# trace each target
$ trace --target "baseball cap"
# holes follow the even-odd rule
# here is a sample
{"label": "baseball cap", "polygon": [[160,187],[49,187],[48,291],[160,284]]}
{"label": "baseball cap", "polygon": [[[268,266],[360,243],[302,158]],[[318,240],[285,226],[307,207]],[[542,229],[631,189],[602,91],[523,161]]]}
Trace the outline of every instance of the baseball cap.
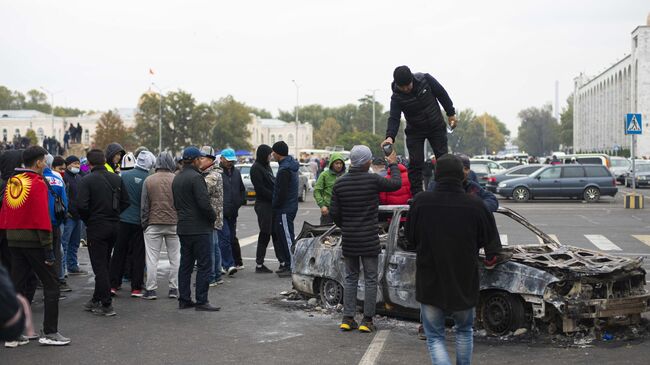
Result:
{"label": "baseball cap", "polygon": [[185,160],[193,160],[200,157],[205,157],[205,154],[195,146],[191,146],[187,147],[183,150],[182,159]]}
{"label": "baseball cap", "polygon": [[208,145],[201,147],[200,151],[204,154],[205,157],[209,157],[210,158],[215,159],[216,157],[214,149],[210,146],[206,146]]}
{"label": "baseball cap", "polygon": [[237,160],[236,155],[234,150],[230,148],[227,148],[221,151],[221,157],[222,157],[228,161],[235,161]]}

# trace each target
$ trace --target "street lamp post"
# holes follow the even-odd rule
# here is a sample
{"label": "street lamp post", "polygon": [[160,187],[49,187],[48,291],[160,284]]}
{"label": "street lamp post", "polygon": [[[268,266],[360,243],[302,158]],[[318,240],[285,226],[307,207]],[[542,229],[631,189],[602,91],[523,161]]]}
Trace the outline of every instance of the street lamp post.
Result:
{"label": "street lamp post", "polygon": [[159,137],[158,152],[161,153],[162,151],[162,106],[163,100],[162,89],[154,83],[152,83],[152,87],[153,85],[158,91],[160,99],[159,104],[159,121],[158,125],[159,133]]}
{"label": "street lamp post", "polygon": [[378,91],[378,89],[371,89],[372,93],[372,132],[374,136],[376,133],[376,124],[375,107],[376,101],[375,95],[376,97],[376,91]]}
{"label": "street lamp post", "polygon": [[295,138],[295,156],[298,160],[300,157],[298,154],[298,148],[299,144],[298,143],[299,121],[299,85],[295,80],[291,80],[295,86],[296,90],[296,96],[295,117],[296,133]]}
{"label": "street lamp post", "polygon": [[55,134],[54,119],[54,93],[45,88],[41,86],[40,88],[44,91],[50,95],[51,101],[51,123],[52,133],[52,137],[56,138]]}
{"label": "street lamp post", "polygon": [[484,136],[484,140],[485,146],[484,151],[484,155],[487,156],[487,147],[488,143],[487,141],[486,124],[486,113],[484,113],[483,118]]}

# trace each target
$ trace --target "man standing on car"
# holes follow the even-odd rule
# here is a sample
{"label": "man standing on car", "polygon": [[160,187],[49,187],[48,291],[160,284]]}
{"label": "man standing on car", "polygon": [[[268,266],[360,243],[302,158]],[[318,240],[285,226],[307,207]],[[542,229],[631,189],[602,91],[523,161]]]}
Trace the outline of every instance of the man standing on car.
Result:
{"label": "man standing on car", "polygon": [[[372,152],[367,146],[357,145],[352,148],[350,155],[351,167],[348,173],[336,181],[333,190],[330,211],[335,224],[342,229],[342,248],[345,265],[344,306],[344,316],[340,326],[341,330],[347,331],[357,328],[363,332],[374,332],[373,317],[375,313],[377,290],[378,264],[378,256],[381,251],[378,229],[378,219],[379,193],[397,191],[401,186],[400,174],[397,164],[397,158],[394,150],[387,158],[390,172],[390,178],[385,178],[376,174],[368,173],[372,158]],[[363,319],[359,327],[354,319],[357,299],[357,288],[361,263],[363,267],[363,273],[365,285],[365,291]]]}
{"label": "man standing on car", "polygon": [[[194,307],[198,311],[217,311],[221,309],[211,305],[208,300],[209,278],[212,263],[211,254],[212,237],[216,213],[211,205],[206,183],[199,169],[201,163],[199,158],[205,156],[196,146],[186,147],[183,153],[183,170],[173,179],[172,188],[175,208],[177,212],[177,233],[180,239],[181,247],[181,253],[179,275],[179,310]],[[194,267],[197,262],[196,287],[196,302],[191,300],[191,277]]]}
{"label": "man standing on car", "polygon": [[288,145],[283,141],[278,141],[272,147],[274,159],[279,162],[279,167],[274,187],[272,202],[272,206],[274,215],[274,223],[280,253],[276,252],[279,256],[280,266],[276,273],[281,277],[286,277],[291,276],[291,252],[295,241],[294,228],[294,220],[296,216],[298,208],[298,188],[299,182],[298,173],[300,165],[293,157],[288,154]]}
{"label": "man standing on car", "polygon": [[406,230],[409,243],[417,248],[416,271],[416,300],[421,303],[421,317],[426,335],[429,353],[434,364],[446,364],[450,363],[445,344],[445,317],[450,316],[456,323],[456,355],[458,364],[470,364],[473,344],[473,322],[479,295],[479,263],[477,259],[479,248],[484,247],[487,257],[494,260],[489,267],[486,263],[488,269],[508,260],[512,253],[502,252],[497,228],[492,215],[478,197],[465,193],[462,184],[464,178],[462,160],[456,156],[448,154],[437,160],[435,179],[437,183],[434,192],[425,192],[415,197],[410,209]]}
{"label": "man standing on car", "polygon": [[428,140],[437,159],[448,152],[447,133],[445,122],[438,103],[441,103],[448,117],[450,128],[455,128],[457,122],[452,101],[446,91],[440,83],[428,73],[417,73],[413,74],[407,66],[399,66],[394,71],[393,76],[394,80],[391,86],[393,92],[390,105],[390,114],[387,125],[386,138],[381,145],[393,144],[399,129],[401,114],[404,113],[407,125],[405,130],[407,146],[410,158],[408,166],[409,179],[411,184],[411,191],[413,196],[423,190],[422,173],[424,162],[424,142]]}
{"label": "man standing on car", "polygon": [[273,244],[277,257],[278,253],[278,239],[273,230],[273,216],[272,201],[275,182],[275,178],[270,164],[272,149],[270,146],[263,144],[257,148],[256,155],[256,159],[250,170],[250,177],[256,193],[255,208],[260,232],[258,236],[256,256],[256,273],[273,273],[270,269],[264,265],[264,261],[269,241],[273,238]]}

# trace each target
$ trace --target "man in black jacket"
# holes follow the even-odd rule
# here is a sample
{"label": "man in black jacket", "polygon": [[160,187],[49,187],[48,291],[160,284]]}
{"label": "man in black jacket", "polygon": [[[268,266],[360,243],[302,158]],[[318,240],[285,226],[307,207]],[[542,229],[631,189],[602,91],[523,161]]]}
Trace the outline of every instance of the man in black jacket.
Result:
{"label": "man in black jacket", "polygon": [[61,241],[64,253],[64,262],[61,263],[67,267],[67,272],[71,275],[87,274],[79,268],[77,255],[80,242],[81,226],[81,222],[77,206],[78,186],[81,180],[80,171],[80,161],[77,156],[71,155],[66,158],[66,169],[63,176],[66,188],[66,194],[68,198],[68,215],[64,225]]}
{"label": "man in black jacket", "polygon": [[445,346],[445,316],[451,316],[456,323],[457,364],[470,364],[473,345],[472,330],[475,309],[479,296],[479,270],[478,251],[483,246],[487,257],[495,257],[499,263],[506,261],[512,255],[508,252],[502,252],[498,231],[494,219],[480,198],[466,193],[461,185],[464,177],[462,161],[459,157],[448,154],[437,160],[435,179],[437,183],[434,192],[425,192],[415,197],[411,206],[406,230],[409,242],[417,248],[416,271],[416,300],[421,303],[421,314],[430,354],[433,364],[450,363]]}
{"label": "man in black jacket", "polygon": [[117,236],[120,213],[129,206],[129,195],[121,178],[116,174],[107,172],[106,161],[103,151],[94,149],[87,153],[88,162],[92,172],[81,179],[78,188],[77,210],[87,228],[88,248],[92,268],[95,275],[95,288],[92,298],[85,306],[86,310],[102,316],[112,316],[116,314],[113,308],[110,290],[109,271],[109,265],[112,249]]}
{"label": "man in black jacket", "polygon": [[351,167],[348,173],[336,181],[333,190],[330,212],[335,223],[342,230],[342,248],[345,266],[344,305],[344,316],[340,328],[345,331],[357,328],[357,324],[354,318],[357,299],[357,290],[360,268],[362,263],[365,286],[363,321],[358,327],[361,332],[374,332],[373,318],[376,305],[378,269],[378,256],[381,250],[378,232],[378,218],[379,192],[391,192],[399,190],[401,186],[401,178],[397,162],[395,151],[387,157],[390,173],[390,179],[374,174],[368,173],[371,163],[372,153],[368,147],[357,145],[352,148],[350,155]]}
{"label": "man in black jacket", "polygon": [[438,102],[442,104],[448,117],[450,128],[455,128],[457,122],[452,101],[443,86],[428,73],[420,73],[412,74],[408,66],[400,66],[395,69],[393,74],[394,80],[391,86],[393,93],[391,99],[390,109],[385,140],[382,145],[394,143],[399,129],[401,115],[403,112],[407,123],[405,130],[406,142],[410,157],[408,171],[412,195],[414,196],[423,190],[422,177],[422,170],[424,162],[424,142],[428,139],[437,159],[448,152],[446,127]]}
{"label": "man in black jacket", "polygon": [[[179,308],[184,309],[193,307],[198,311],[217,311],[221,308],[210,305],[208,298],[209,280],[212,263],[212,236],[216,213],[210,203],[210,199],[206,183],[199,169],[201,164],[199,157],[206,156],[196,146],[186,147],[183,153],[183,170],[173,179],[172,188],[175,208],[178,216],[177,231],[181,245],[181,253],[179,273]],[[196,302],[191,301],[191,277],[195,261],[197,265],[196,284]]]}
{"label": "man in black jacket", "polygon": [[272,149],[270,146],[263,144],[257,148],[256,159],[250,170],[250,177],[256,193],[255,210],[257,217],[260,232],[258,236],[256,258],[256,273],[273,273],[264,264],[265,255],[270,239],[273,238],[273,244],[277,257],[277,238],[273,230],[273,215],[272,202],[275,180],[270,164]]}
{"label": "man in black jacket", "polygon": [[246,190],[239,170],[234,165],[237,160],[234,149],[228,148],[221,151],[220,167],[222,168],[224,204],[223,216],[224,220],[222,229],[219,236],[219,244],[222,248],[222,254],[224,254],[224,245],[230,245],[231,260],[226,248],[225,255],[222,255],[222,266],[229,268],[234,267],[234,270],[228,269],[229,276],[237,272],[235,271],[244,269],[239,242],[236,235],[236,231],[238,212],[246,197]]}

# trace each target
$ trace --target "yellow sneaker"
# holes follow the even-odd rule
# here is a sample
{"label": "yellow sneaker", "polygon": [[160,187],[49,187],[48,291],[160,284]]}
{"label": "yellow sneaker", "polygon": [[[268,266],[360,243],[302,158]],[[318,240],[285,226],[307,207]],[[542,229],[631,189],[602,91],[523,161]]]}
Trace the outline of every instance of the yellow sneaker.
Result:
{"label": "yellow sneaker", "polygon": [[339,328],[343,331],[350,331],[358,328],[358,324],[357,323],[354,319],[353,317],[343,317],[342,323],[340,324]]}
{"label": "yellow sneaker", "polygon": [[371,318],[364,318],[361,323],[359,327],[359,331],[366,333],[370,333],[375,331],[375,327]]}

